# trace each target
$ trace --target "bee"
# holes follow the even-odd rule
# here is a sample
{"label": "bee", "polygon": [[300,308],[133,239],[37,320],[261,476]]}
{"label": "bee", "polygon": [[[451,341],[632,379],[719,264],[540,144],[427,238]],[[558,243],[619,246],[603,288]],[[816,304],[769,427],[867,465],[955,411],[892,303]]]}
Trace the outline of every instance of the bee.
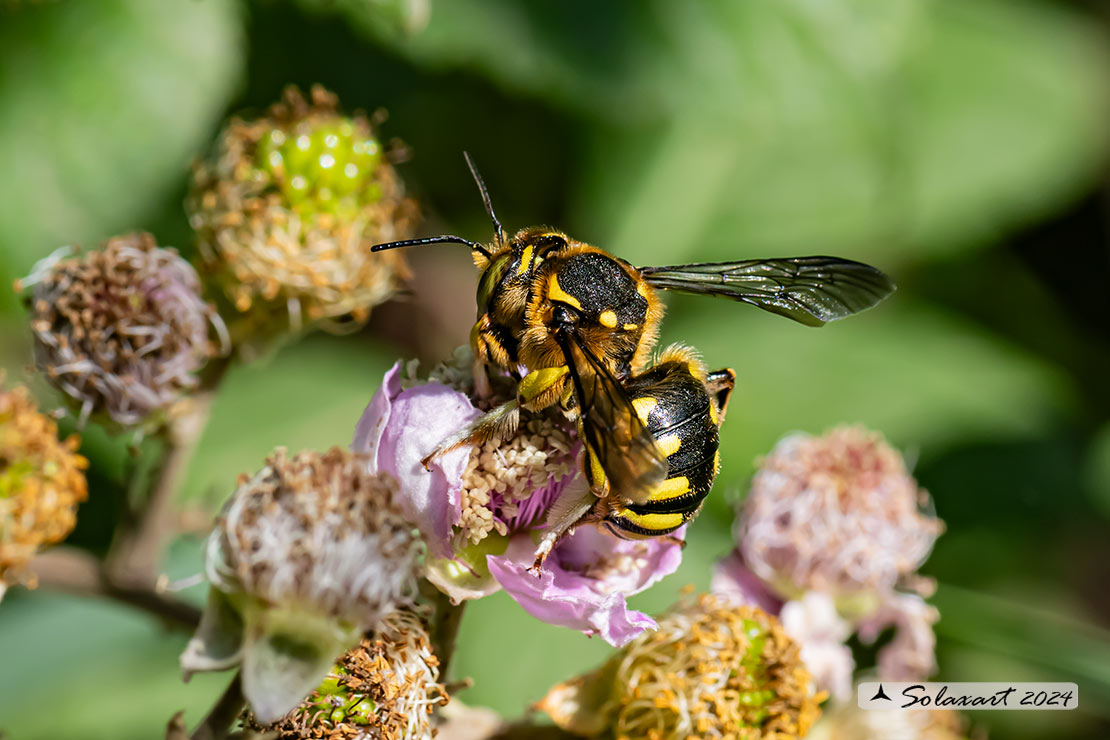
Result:
{"label": "bee", "polygon": [[548,532],[537,551],[537,566],[559,538],[579,523],[592,522],[625,539],[669,535],[696,514],[719,469],[718,431],[736,376],[729,368],[709,374],[691,350],[672,346],[654,364],[651,360],[664,310],[658,289],[729,298],[816,327],[873,306],[895,290],[889,278],[875,267],[844,259],[820,256],[641,267],[549,227],[527,227],[508,238],[494,211],[487,189],[470,156],[465,157],[495,231],[488,246],[451,234],[374,245],[373,251],[439,243],[467,245],[481,274],[477,286],[478,317],[469,337],[475,358],[475,385],[479,394],[489,394],[488,369],[501,370],[516,379],[516,398],[489,411],[457,435],[443,442],[427,459],[458,446],[511,435],[518,426],[521,410],[537,413],[556,405],[575,421],[583,444],[582,467],[588,490],[564,497],[550,511]]}

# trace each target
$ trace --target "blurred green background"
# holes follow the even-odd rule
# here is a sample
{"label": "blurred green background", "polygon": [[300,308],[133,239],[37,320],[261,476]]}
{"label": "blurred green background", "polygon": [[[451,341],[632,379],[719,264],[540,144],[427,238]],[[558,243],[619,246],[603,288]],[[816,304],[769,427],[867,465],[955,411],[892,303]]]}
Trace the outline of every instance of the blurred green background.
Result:
{"label": "blurred green background", "polygon": [[[513,2],[509,0],[161,0],[0,1],[0,285],[6,286],[52,249],[141,227],[187,252],[193,244],[181,207],[190,160],[204,154],[230,112],[263,110],[287,83],[323,83],[350,109],[389,109],[384,134],[404,140],[413,155],[400,171],[428,217],[422,231],[487,239],[489,226],[460,152],[469,150],[481,168],[506,228],[549,223],[639,264],[826,253],[873,262],[894,276],[900,291],[875,311],[816,331],[730,303],[670,296],[663,340],[692,342],[712,366],[735,366],[740,380],[722,437],[724,469],[692,536],[681,571],[635,601],[642,609],[662,610],[685,583],[707,587],[711,563],[730,548],[732,512],[758,457],[785,433],[859,421],[882,431],[906,453],[948,527],[924,570],[938,579],[940,677],[949,680],[1066,680],[1080,683],[1079,711],[980,713],[974,719],[995,738],[1104,738],[1110,736],[1110,316],[1110,15],[1103,4],[1041,0],[661,0]],[[366,330],[350,337],[308,336],[260,364],[234,369],[224,386],[185,487],[190,501],[217,502],[277,444],[296,449],[345,444],[382,373],[398,356],[440,357],[467,339],[476,277],[465,251],[447,246],[414,251],[414,295],[378,309]],[[175,660],[187,637],[112,604],[17,588],[0,604],[0,727],[8,738],[157,738],[174,710],[196,723],[227,680],[219,675],[181,684]],[[604,643],[535,622],[500,594],[468,607],[453,673],[476,681],[461,698],[516,716],[551,684],[602,659]],[[92,459],[91,494],[70,542],[100,553],[106,548],[127,457],[123,442],[90,427],[82,451]],[[0,359],[11,381],[24,378],[30,350],[22,309],[7,287],[0,291]],[[183,538],[165,568],[174,579],[199,572],[199,542]]]}

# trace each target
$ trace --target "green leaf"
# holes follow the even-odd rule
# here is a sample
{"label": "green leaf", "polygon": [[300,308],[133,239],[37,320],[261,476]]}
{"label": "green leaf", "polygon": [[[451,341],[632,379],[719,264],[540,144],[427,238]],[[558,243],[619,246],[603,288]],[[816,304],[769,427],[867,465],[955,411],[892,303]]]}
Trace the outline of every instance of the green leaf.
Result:
{"label": "green leaf", "polygon": [[1084,469],[1084,477],[1086,485],[1086,491],[1094,508],[1104,516],[1110,518],[1110,425],[1106,425],[1096,434],[1090,444]]}
{"label": "green leaf", "polygon": [[893,444],[904,449],[927,449],[935,455],[955,444],[985,439],[998,440],[1030,438],[1058,419],[1075,412],[1080,402],[1068,377],[1058,369],[955,317],[897,293],[890,299],[865,313],[815,330],[729,302],[697,297],[667,297],[674,309],[664,322],[663,342],[682,341],[700,349],[710,369],[731,365],[739,374],[721,436],[722,471],[708,505],[718,508],[725,498],[716,492],[743,486],[757,456],[767,454],[781,436],[795,430],[817,433],[838,424],[863,423],[886,434]]}
{"label": "green leaf", "polygon": [[280,350],[270,361],[233,368],[224,380],[183,487],[183,500],[214,510],[234,491],[238,474],[258,470],[274,447],[285,446],[293,453],[306,449],[323,451],[334,445],[348,447],[353,437],[355,425],[367,403],[380,385],[383,374],[396,359],[390,351],[347,339],[315,334]]}
{"label": "green leaf", "polygon": [[[939,637],[1011,657],[1024,663],[1061,672],[1081,684],[1084,690],[1105,701],[1110,695],[1110,632],[1067,611],[1068,597],[1062,593],[1018,593],[1008,597],[981,593],[942,583],[932,601],[943,617],[935,627]],[[1088,706],[1099,707],[1097,699]]]}
{"label": "green leaf", "polygon": [[238,5],[232,0],[156,3],[139,0],[105,0],[101,2],[57,2],[0,12],[0,162],[0,273],[22,276],[34,261],[61,244],[94,241],[128,228],[182,183],[190,162],[220,117],[242,71],[242,41]]}

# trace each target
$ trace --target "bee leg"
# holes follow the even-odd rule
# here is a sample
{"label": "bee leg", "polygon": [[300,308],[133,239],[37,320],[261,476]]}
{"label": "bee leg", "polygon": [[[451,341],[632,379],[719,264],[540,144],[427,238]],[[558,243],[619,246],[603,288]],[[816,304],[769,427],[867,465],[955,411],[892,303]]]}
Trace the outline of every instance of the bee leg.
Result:
{"label": "bee leg", "polygon": [[688,542],[684,539],[680,539],[674,535],[665,535],[658,538],[661,542],[663,542],[674,545],[677,545],[684,550]]}
{"label": "bee leg", "polygon": [[474,387],[476,397],[480,399],[488,398],[492,393],[488,374],[485,363],[475,361],[473,369]]}
{"label": "bee leg", "polygon": [[505,403],[484,414],[473,422],[470,426],[443,441],[428,455],[420,461],[427,470],[432,459],[464,445],[478,446],[493,438],[505,439],[513,435],[516,431],[519,424],[520,412],[519,402],[515,400]]}
{"label": "bee leg", "polygon": [[577,476],[562,493],[552,506],[546,518],[547,531],[537,547],[533,564],[529,570],[538,574],[542,564],[561,540],[572,533],[580,522],[585,519],[595,505],[598,499],[590,490],[584,476]]}

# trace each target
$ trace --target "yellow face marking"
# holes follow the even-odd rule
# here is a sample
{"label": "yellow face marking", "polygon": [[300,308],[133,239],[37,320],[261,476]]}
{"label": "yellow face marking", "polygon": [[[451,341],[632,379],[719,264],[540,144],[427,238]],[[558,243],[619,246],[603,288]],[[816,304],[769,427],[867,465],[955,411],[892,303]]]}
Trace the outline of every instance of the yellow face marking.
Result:
{"label": "yellow face marking", "polygon": [[588,447],[588,460],[590,468],[591,477],[595,487],[604,488],[607,484],[607,479],[606,474],[602,465],[596,454],[592,448]]}
{"label": "yellow face marking", "polygon": [[720,425],[719,413],[716,404],[711,402],[709,408],[709,413],[710,419],[713,425],[719,427]]}
{"label": "yellow face marking", "polygon": [[670,434],[656,439],[656,444],[665,456],[668,457],[674,454],[680,449],[681,441],[680,437],[676,434]]}
{"label": "yellow face marking", "polygon": [[658,403],[657,399],[650,397],[640,397],[631,400],[631,402],[642,423],[647,424],[649,415]]}
{"label": "yellow face marking", "polygon": [[533,246],[529,243],[524,249],[522,253],[520,264],[517,269],[517,275],[522,275],[526,273],[531,266],[533,251]]}
{"label": "yellow face marking", "polygon": [[606,328],[615,328],[618,322],[618,318],[615,312],[611,309],[607,309],[601,313],[599,317],[599,323]]}
{"label": "yellow face marking", "polygon": [[628,509],[621,509],[617,515],[647,530],[667,530],[676,528],[685,522],[683,513],[651,513],[639,514]]}
{"label": "yellow face marking", "polygon": [[665,480],[655,488],[649,497],[649,501],[658,501],[667,500],[679,497],[688,493],[690,489],[688,477],[683,476],[679,476],[674,478],[669,478]]}
{"label": "yellow face marking", "polygon": [[625,323],[622,328],[626,331],[633,331],[638,328],[638,324],[634,323]]}
{"label": "yellow face marking", "polygon": [[578,299],[562,290],[556,275],[552,274],[547,285],[547,296],[550,300],[562,302],[575,308],[581,310],[582,306]]}
{"label": "yellow face marking", "polygon": [[540,368],[529,373],[518,383],[518,395],[526,402],[530,401],[551,387],[569,372],[567,365],[553,368]]}

